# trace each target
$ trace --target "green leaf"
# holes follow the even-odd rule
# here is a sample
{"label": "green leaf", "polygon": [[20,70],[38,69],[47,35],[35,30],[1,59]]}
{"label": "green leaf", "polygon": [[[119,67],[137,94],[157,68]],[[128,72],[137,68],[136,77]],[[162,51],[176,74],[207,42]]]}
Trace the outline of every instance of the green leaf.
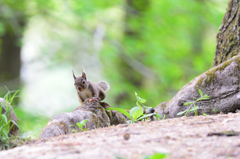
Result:
{"label": "green leaf", "polygon": [[206,100],[210,98],[202,97],[201,97],[196,100],[197,101]]}
{"label": "green leaf", "polygon": [[144,157],[144,159],[164,159],[169,155],[166,153],[156,153],[150,156]]}
{"label": "green leaf", "polygon": [[141,103],[145,103],[146,101],[146,100],[139,97],[139,102]]}
{"label": "green leaf", "polygon": [[137,100],[136,105],[141,108],[142,108],[142,104],[141,106]]}
{"label": "green leaf", "polygon": [[114,110],[119,112],[125,115],[126,116],[132,121],[132,119],[130,115],[125,109],[119,108],[109,108],[104,110]]}
{"label": "green leaf", "polygon": [[146,106],[142,106],[147,109],[152,109],[153,107]]}
{"label": "green leaf", "polygon": [[142,108],[138,107],[133,107],[130,111],[129,113],[133,120],[134,121],[138,118],[143,115],[143,111]]}
{"label": "green leaf", "polygon": [[139,97],[135,91],[135,95],[136,97],[138,102],[143,103],[147,102],[146,101],[146,100]]}
{"label": "green leaf", "polygon": [[203,113],[203,116],[209,116],[205,113]]}
{"label": "green leaf", "polygon": [[190,109],[189,112],[194,111],[200,108],[197,106],[195,107]]}
{"label": "green leaf", "polygon": [[189,110],[186,110],[182,111],[178,113],[177,114],[177,115],[181,115],[188,111]]}
{"label": "green leaf", "polygon": [[204,95],[204,97],[210,99],[210,96],[206,95]]}
{"label": "green leaf", "polygon": [[19,128],[18,124],[14,121],[12,120],[10,121],[13,123]]}
{"label": "green leaf", "polygon": [[82,131],[82,127],[85,125],[88,120],[89,119],[84,119],[86,120],[82,120],[81,122],[76,123],[80,130],[81,131]]}
{"label": "green leaf", "polygon": [[83,120],[79,123],[85,125],[85,123],[89,120],[87,119]]}
{"label": "green leaf", "polygon": [[1,113],[1,117],[4,119],[5,123],[7,123],[7,119],[6,115],[2,114]]}
{"label": "green leaf", "polygon": [[197,88],[201,97],[203,96],[203,92],[198,88]]}
{"label": "green leaf", "polygon": [[193,100],[192,102],[188,102],[184,103],[184,105],[188,105],[193,103]]}
{"label": "green leaf", "polygon": [[165,120],[166,115],[164,114],[163,120]]}
{"label": "green leaf", "polygon": [[151,114],[146,114],[137,119],[136,121],[138,121],[145,118],[155,115],[157,114],[155,113],[149,113]]}
{"label": "green leaf", "polygon": [[137,98],[137,93],[135,91],[135,95]]}
{"label": "green leaf", "polygon": [[20,91],[19,90],[15,91],[15,92],[11,98],[9,102],[10,104],[11,105],[13,101],[13,100],[18,92]]}
{"label": "green leaf", "polygon": [[[155,116],[157,119],[160,119],[161,117],[159,113],[156,113]],[[165,114],[164,113],[164,115],[165,115]]]}

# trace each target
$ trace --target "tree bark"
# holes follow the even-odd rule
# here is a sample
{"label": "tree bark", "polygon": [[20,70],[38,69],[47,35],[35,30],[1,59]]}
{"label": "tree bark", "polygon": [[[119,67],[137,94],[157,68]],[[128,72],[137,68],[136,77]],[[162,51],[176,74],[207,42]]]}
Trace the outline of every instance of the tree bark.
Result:
{"label": "tree bark", "polygon": [[[21,52],[21,48],[19,44],[19,36],[11,33],[10,32],[6,32],[4,36],[0,39],[2,40],[0,56],[0,83],[1,87],[0,89],[0,93],[2,92],[2,94],[0,94],[0,96],[4,96],[3,86],[7,86],[9,90],[15,90],[19,88],[20,82],[20,76],[21,62],[21,58],[20,56]],[[5,91],[7,91],[6,88]]]}
{"label": "tree bark", "polygon": [[[137,88],[141,87],[143,83],[143,78],[144,80],[142,73],[135,68],[133,67],[134,63],[129,56],[129,55],[135,59],[136,59],[141,62],[142,62],[145,56],[145,53],[141,50],[137,50],[136,47],[133,51],[132,48],[132,43],[138,43],[142,41],[142,34],[144,31],[144,23],[143,21],[145,12],[146,12],[150,5],[150,1],[148,0],[126,0],[125,11],[126,12],[124,28],[124,36],[122,44],[123,44],[123,48],[119,48],[119,54],[121,57],[121,59],[117,65],[121,75],[122,75],[123,79],[129,82],[132,86]],[[124,101],[127,100],[132,100],[128,98],[131,96],[129,95],[128,91],[125,91],[120,93],[118,97],[116,99],[115,103],[119,104]],[[137,69],[141,70],[141,67]]]}
{"label": "tree bark", "polygon": [[[21,59],[21,40],[26,21],[26,17],[24,13],[25,0],[20,0],[18,5],[11,1],[4,1],[0,2],[0,8],[1,12],[0,17],[0,21],[4,28],[4,32],[3,33],[0,37],[0,96],[4,96],[5,95],[7,91],[4,87],[5,86],[10,90],[15,90],[19,89],[20,85],[20,81]],[[14,100],[15,104],[19,100]]]}
{"label": "tree bark", "polygon": [[239,0],[229,0],[227,10],[224,16],[223,21],[220,27],[219,28],[219,32],[217,35],[217,43],[215,55],[213,63],[213,66],[216,66],[225,61],[239,54],[240,45],[239,40],[240,42],[240,19]]}

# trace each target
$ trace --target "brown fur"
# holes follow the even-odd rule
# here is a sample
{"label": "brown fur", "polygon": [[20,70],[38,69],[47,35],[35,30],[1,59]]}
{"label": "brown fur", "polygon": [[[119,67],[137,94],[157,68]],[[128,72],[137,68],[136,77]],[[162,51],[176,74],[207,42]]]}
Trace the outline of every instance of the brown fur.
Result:
{"label": "brown fur", "polygon": [[91,81],[87,80],[86,73],[83,71],[81,76],[76,77],[73,72],[74,83],[80,103],[83,103],[86,99],[94,97],[96,97],[100,99],[100,101],[104,100],[106,96],[105,91],[109,89],[109,86],[107,82],[100,82],[97,84]]}

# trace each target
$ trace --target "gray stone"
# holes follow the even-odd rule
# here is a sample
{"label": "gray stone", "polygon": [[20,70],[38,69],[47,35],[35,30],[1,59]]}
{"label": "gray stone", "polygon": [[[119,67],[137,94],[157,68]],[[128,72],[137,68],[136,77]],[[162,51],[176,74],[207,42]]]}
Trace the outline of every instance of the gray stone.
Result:
{"label": "gray stone", "polygon": [[[239,82],[240,74],[240,55],[230,59],[217,66],[212,68],[194,79],[187,84],[170,100],[166,102],[160,103],[155,109],[161,116],[166,115],[166,118],[170,118],[179,117],[177,114],[182,111],[188,109],[190,105],[184,105],[184,103],[193,101],[199,98],[200,96],[198,89],[202,90],[203,94],[210,96],[209,100],[198,101],[195,105],[199,107],[198,111],[197,109],[199,115],[204,113],[208,114],[221,113],[236,112],[237,109],[240,109],[240,92],[239,88],[240,84]],[[188,116],[194,115],[194,112],[192,112],[187,115]],[[217,109],[217,112],[212,111]]]}
{"label": "gray stone", "polygon": [[121,124],[126,123],[127,120],[129,120],[127,117],[120,113],[116,111],[112,110],[106,111],[105,109],[110,107],[107,103],[103,102],[99,102],[98,100],[94,100],[90,102],[86,99],[82,106],[75,108],[72,112],[59,114],[52,118],[41,132],[39,137],[42,138],[47,138],[56,136],[61,135],[68,134],[72,133],[72,129],[79,131],[78,125],[77,127],[76,125],[77,123],[82,121],[86,119],[88,119],[88,120],[83,128],[87,128],[89,130],[107,126]]}

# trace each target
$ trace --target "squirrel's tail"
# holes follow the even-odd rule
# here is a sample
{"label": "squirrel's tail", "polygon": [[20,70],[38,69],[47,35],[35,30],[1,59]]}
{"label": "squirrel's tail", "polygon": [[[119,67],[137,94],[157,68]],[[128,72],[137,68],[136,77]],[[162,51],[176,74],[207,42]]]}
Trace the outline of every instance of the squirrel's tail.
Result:
{"label": "squirrel's tail", "polygon": [[99,88],[100,87],[105,91],[109,90],[110,89],[110,85],[106,82],[104,81],[102,81],[98,83]]}

